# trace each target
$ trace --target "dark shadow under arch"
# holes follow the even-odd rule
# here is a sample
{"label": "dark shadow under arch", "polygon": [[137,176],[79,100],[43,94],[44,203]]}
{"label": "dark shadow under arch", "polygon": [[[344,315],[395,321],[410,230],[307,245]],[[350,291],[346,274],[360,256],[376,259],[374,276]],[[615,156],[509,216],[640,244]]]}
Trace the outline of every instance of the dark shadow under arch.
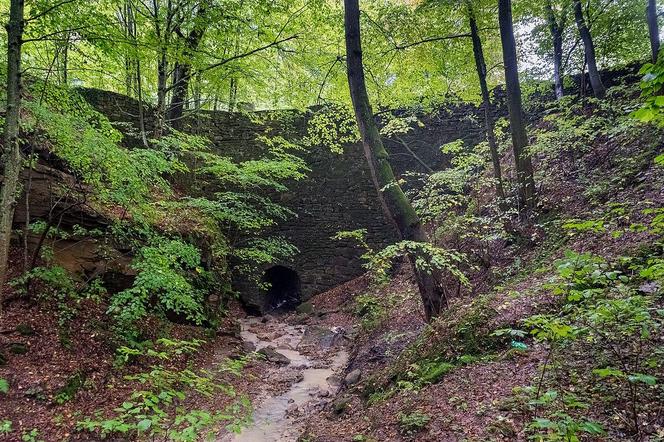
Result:
{"label": "dark shadow under arch", "polygon": [[292,309],[301,303],[302,299],[300,278],[296,271],[284,266],[277,265],[266,270],[263,278],[264,282],[269,284],[270,286],[266,295],[266,311],[273,311],[279,309]]}

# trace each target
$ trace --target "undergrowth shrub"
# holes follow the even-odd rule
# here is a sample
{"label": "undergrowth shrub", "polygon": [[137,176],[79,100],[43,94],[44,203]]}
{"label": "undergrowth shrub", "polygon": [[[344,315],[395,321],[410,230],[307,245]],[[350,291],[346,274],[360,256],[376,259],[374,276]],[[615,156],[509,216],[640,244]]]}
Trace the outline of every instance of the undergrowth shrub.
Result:
{"label": "undergrowth shrub", "polygon": [[[236,393],[232,387],[218,381],[219,375],[226,373],[239,377],[249,358],[242,358],[234,360],[228,360],[218,365],[213,371],[186,369],[169,369],[159,364],[153,365],[149,371],[126,376],[127,380],[139,383],[143,388],[132,392],[126,400],[110,414],[100,411],[76,423],[79,430],[96,433],[103,438],[120,436],[137,439],[184,441],[195,441],[213,436],[215,424],[224,423],[230,431],[237,432],[250,421],[251,406],[249,400],[243,397],[238,398],[223,411],[192,408],[186,400],[195,395],[210,397],[216,394],[223,394],[236,399]],[[141,357],[158,361],[171,359],[178,354],[195,352],[203,341],[183,341],[161,340],[154,345],[143,344],[142,348],[120,349],[119,354],[124,356]]]}
{"label": "undergrowth shrub", "polygon": [[605,432],[604,425],[595,421],[590,412],[594,406],[612,410],[608,417],[614,432],[623,432],[641,440],[652,430],[652,424],[657,418],[653,405],[662,400],[662,392],[659,375],[664,364],[664,355],[658,348],[658,337],[664,321],[664,313],[661,302],[662,278],[658,270],[663,260],[660,244],[646,257],[626,257],[617,262],[610,262],[601,257],[587,253],[567,252],[565,258],[555,263],[558,275],[548,286],[560,299],[560,310],[555,313],[535,315],[525,320],[524,324],[537,341],[547,344],[548,353],[537,384],[520,392],[534,418],[528,430],[539,440],[577,440],[580,434],[601,435]]}
{"label": "undergrowth shrub", "polygon": [[129,339],[138,339],[137,323],[151,312],[156,312],[163,316],[168,312],[183,315],[187,320],[201,326],[205,320],[204,307],[204,293],[192,276],[196,274],[202,275],[206,272],[201,266],[200,251],[193,246],[182,241],[156,237],[149,245],[142,248],[132,264],[133,269],[138,272],[132,287],[112,296],[108,312],[115,317],[122,334]]}

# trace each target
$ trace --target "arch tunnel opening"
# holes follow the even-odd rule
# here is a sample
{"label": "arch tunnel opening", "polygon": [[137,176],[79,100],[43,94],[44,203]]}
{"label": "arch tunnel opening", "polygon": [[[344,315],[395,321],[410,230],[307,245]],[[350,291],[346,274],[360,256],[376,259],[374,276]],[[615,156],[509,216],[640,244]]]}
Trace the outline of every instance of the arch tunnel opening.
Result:
{"label": "arch tunnel opening", "polygon": [[263,279],[270,286],[266,295],[266,311],[285,310],[289,310],[293,309],[302,302],[301,284],[299,276],[297,272],[287,267],[278,265],[270,268],[266,270]]}

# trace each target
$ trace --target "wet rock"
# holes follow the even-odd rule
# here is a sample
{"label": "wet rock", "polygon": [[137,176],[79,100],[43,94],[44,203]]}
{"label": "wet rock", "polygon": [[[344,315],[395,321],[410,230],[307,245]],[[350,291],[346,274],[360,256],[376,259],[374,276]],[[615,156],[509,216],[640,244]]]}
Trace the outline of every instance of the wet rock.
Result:
{"label": "wet rock", "polygon": [[329,329],[325,327],[316,326],[312,326],[307,328],[302,339],[301,345],[306,346],[311,346],[320,347],[324,349],[328,349],[333,347],[338,344],[343,334],[343,329],[339,327]]}
{"label": "wet rock", "polygon": [[294,403],[290,405],[289,405],[286,411],[287,411],[287,414],[292,414],[298,411],[298,405]]}
{"label": "wet rock", "polygon": [[302,373],[298,373],[295,380],[295,383],[299,383],[303,381],[304,379],[304,375]]}
{"label": "wet rock", "polygon": [[16,355],[22,355],[27,353],[28,351],[28,346],[22,343],[12,343],[10,344],[9,345],[9,352]]}
{"label": "wet rock", "polygon": [[355,384],[359,382],[361,377],[361,372],[359,369],[355,369],[347,374],[344,379],[345,384],[347,385],[351,385]]}
{"label": "wet rock", "polygon": [[330,391],[328,390],[321,390],[319,394],[319,396],[325,398],[330,396]]}
{"label": "wet rock", "polygon": [[264,355],[267,361],[279,364],[286,365],[290,364],[290,359],[281,353],[280,353],[272,346],[268,346],[258,351],[258,353]]}
{"label": "wet rock", "polygon": [[341,379],[339,376],[335,375],[331,375],[325,379],[330,386],[334,386],[337,387],[341,385]]}
{"label": "wet rock", "polygon": [[296,307],[296,312],[302,314],[312,314],[314,309],[314,308],[312,303],[307,301],[302,303]]}
{"label": "wet rock", "polygon": [[244,351],[247,353],[252,353],[256,351],[256,347],[254,343],[249,341],[243,341],[242,346],[243,351]]}
{"label": "wet rock", "polygon": [[353,326],[350,330],[345,333],[345,337],[351,341],[355,340],[359,334],[360,330],[357,326]]}
{"label": "wet rock", "polygon": [[17,325],[15,330],[21,335],[24,336],[31,336],[35,334],[35,331],[31,325],[26,323],[22,323],[22,324]]}
{"label": "wet rock", "polygon": [[352,400],[348,397],[343,397],[334,401],[332,405],[335,414],[340,415],[344,413],[348,407],[351,401]]}

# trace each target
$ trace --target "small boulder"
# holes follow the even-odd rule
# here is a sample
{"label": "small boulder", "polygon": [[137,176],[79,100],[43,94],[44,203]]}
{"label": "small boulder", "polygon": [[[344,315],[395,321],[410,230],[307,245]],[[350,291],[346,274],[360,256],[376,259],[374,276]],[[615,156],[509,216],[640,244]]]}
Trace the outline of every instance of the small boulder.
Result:
{"label": "small boulder", "polygon": [[243,341],[242,344],[242,348],[244,352],[248,353],[252,353],[256,351],[256,347],[255,344],[249,341]]}
{"label": "small boulder", "polygon": [[343,397],[334,401],[332,405],[334,410],[335,414],[340,415],[344,413],[351,401],[352,400],[348,397]]}
{"label": "small boulder", "polygon": [[258,351],[258,353],[264,355],[267,361],[274,363],[286,365],[290,364],[290,359],[281,353],[279,353],[273,346],[269,346],[263,348]]}
{"label": "small boulder", "polygon": [[302,314],[312,314],[314,309],[314,308],[312,303],[307,301],[302,303],[296,307],[296,312]]}
{"label": "small boulder", "polygon": [[335,387],[339,387],[341,384],[341,380],[339,376],[333,374],[326,378],[327,383],[331,386]]}
{"label": "small boulder", "polygon": [[344,379],[345,384],[347,385],[351,385],[355,384],[359,382],[361,377],[361,372],[359,369],[355,369],[347,374]]}

